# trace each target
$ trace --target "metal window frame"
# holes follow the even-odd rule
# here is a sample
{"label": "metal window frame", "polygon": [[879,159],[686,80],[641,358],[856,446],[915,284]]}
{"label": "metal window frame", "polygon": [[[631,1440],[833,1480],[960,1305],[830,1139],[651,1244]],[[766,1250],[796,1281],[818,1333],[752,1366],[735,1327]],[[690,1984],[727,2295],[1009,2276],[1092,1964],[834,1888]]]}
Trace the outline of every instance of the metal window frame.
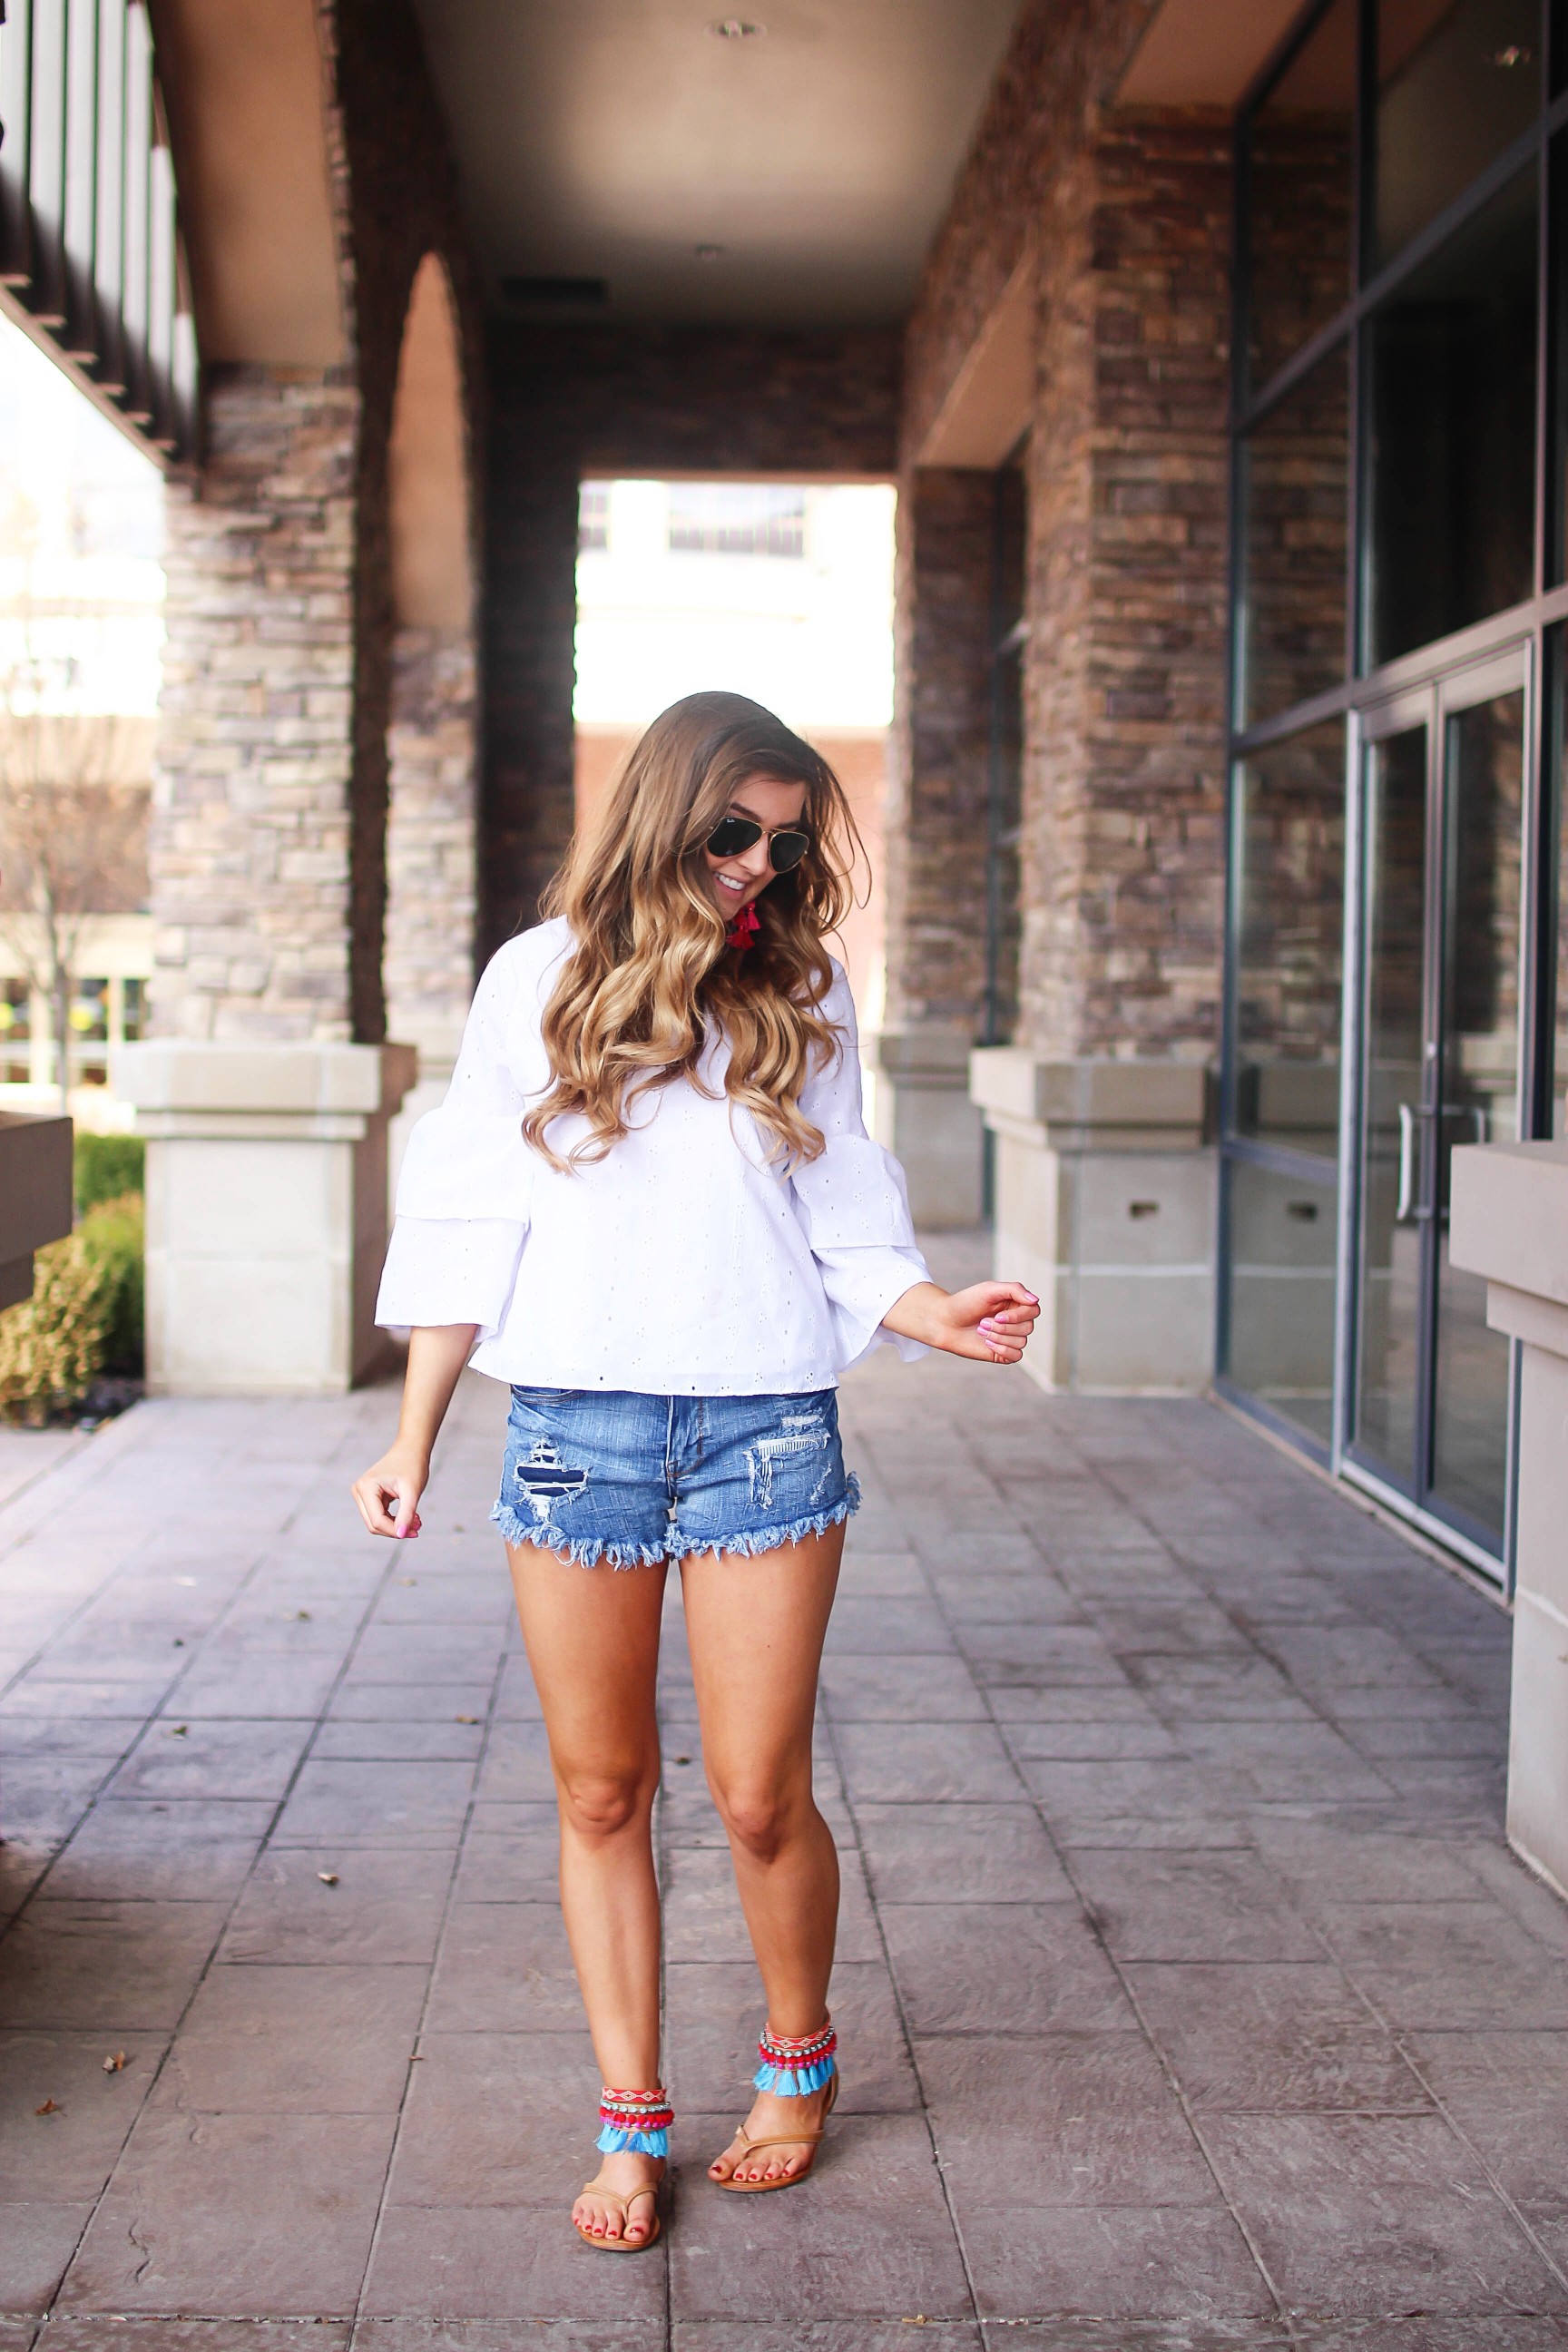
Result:
{"label": "metal window frame", "polygon": [[[1365,856],[1362,781],[1364,718],[1397,696],[1426,689],[1437,708],[1444,678],[1518,646],[1526,667],[1527,725],[1521,849],[1520,1105],[1521,1135],[1533,1139],[1552,1133],[1557,950],[1568,720],[1568,4],[1539,0],[1543,88],[1534,123],[1380,269],[1367,269],[1376,89],[1375,0],[1359,0],[1351,233],[1355,282],[1350,299],[1262,384],[1248,382],[1252,131],[1259,110],[1336,0],[1308,0],[1245,94],[1235,121],[1226,725],[1226,896],[1224,940],[1215,1386],[1232,1402],[1314,1459],[1326,1450],[1228,1379],[1231,1164],[1253,1161],[1307,1177],[1310,1171],[1235,1133],[1237,993],[1240,920],[1239,770],[1248,756],[1336,717],[1346,722],[1346,816],[1334,1436],[1326,1462],[1510,1588],[1514,1550],[1512,1498],[1502,1561],[1457,1527],[1393,1493],[1350,1458],[1348,1424],[1355,1347],[1353,1273],[1360,1211],[1353,1152],[1359,1108],[1359,1020],[1363,967],[1359,881]],[[1531,594],[1523,603],[1373,669],[1364,665],[1369,517],[1364,324],[1390,295],[1533,159],[1539,173],[1536,475]],[[1245,593],[1244,490],[1247,436],[1342,341],[1349,341],[1351,377],[1347,492],[1346,649],[1342,680],[1300,703],[1249,724],[1244,720]],[[1517,1451],[1518,1349],[1514,1351],[1510,1459]]]}

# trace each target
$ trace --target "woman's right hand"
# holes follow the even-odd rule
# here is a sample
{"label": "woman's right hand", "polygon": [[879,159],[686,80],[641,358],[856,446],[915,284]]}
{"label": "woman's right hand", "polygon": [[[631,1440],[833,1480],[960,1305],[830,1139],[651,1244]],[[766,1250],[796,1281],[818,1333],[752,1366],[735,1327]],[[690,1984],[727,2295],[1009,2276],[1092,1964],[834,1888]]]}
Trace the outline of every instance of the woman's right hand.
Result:
{"label": "woman's right hand", "polygon": [[374,1535],[400,1538],[417,1536],[420,1530],[417,1506],[427,1483],[434,1446],[457,1384],[479,1334],[475,1325],[416,1328],[411,1334],[397,1437],[385,1454],[352,1486],[353,1497],[365,1527]]}
{"label": "woman's right hand", "polygon": [[401,1538],[418,1536],[421,1525],[416,1507],[428,1479],[429,1458],[396,1444],[355,1482],[351,1492],[363,1523],[373,1535]]}

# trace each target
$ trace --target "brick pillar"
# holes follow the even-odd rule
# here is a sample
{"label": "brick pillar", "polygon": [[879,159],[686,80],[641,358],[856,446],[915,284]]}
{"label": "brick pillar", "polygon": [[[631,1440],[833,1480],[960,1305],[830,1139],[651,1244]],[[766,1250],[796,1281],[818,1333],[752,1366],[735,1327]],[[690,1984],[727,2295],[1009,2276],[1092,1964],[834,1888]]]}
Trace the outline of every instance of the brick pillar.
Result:
{"label": "brick pillar", "polygon": [[476,660],[468,632],[398,627],[393,638],[389,748],[390,794],[385,978],[389,1024],[394,1035],[418,1047],[424,1063],[451,1065],[472,992],[475,914],[475,775]]}
{"label": "brick pillar", "polygon": [[1047,1310],[1030,1368],[1054,1386],[1156,1390],[1201,1387],[1213,1366],[1215,1176],[1205,1071],[1217,1053],[1222,964],[1229,186],[1227,131],[1218,121],[1185,113],[1118,119],[1062,168],[1049,189],[1040,250],[1040,403],[1031,437],[1019,1025],[1016,1045],[976,1054],[972,1082],[996,1141],[997,1265],[1039,1289]]}
{"label": "brick pillar", "polygon": [[[151,862],[155,943],[151,1015],[155,1034],[205,1040],[348,1041],[355,1035],[350,899],[355,824],[356,497],[360,396],[331,374],[243,369],[209,383],[206,410],[207,458],[199,495],[172,488],[167,504],[166,627]],[[379,907],[358,910],[375,933],[361,944],[380,963]]]}
{"label": "brick pillar", "polygon": [[166,647],[150,866],[155,942],[152,1039],[122,1049],[115,1077],[148,1140],[148,1380],[152,1390],[317,1390],[346,1387],[382,1360],[371,1312],[384,1237],[387,1121],[415,1074],[413,1054],[384,1044],[381,963],[384,865],[386,645],[370,625],[384,604],[372,576],[385,522],[363,515],[360,394],[331,372],[237,369],[208,377],[205,466],[198,495],[170,494]]}
{"label": "brick pillar", "polygon": [[878,1045],[877,1118],[881,1139],[905,1164],[916,1220],[931,1225],[973,1225],[982,1215],[981,1123],[967,1093],[968,1056],[981,1028],[985,981],[985,903],[994,482],[989,472],[921,467],[906,478],[900,502],[897,578],[897,690],[887,832],[887,1016]]}

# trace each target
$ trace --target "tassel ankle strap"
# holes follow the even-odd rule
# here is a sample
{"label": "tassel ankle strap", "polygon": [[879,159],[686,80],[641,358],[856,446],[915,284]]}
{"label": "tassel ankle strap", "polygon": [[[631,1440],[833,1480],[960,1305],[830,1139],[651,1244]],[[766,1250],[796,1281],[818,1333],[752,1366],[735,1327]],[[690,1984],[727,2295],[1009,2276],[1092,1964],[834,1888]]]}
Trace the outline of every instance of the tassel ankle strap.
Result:
{"label": "tassel ankle strap", "polygon": [[674,2115],[663,2085],[646,2091],[630,2091],[602,2087],[599,2113],[601,2128],[595,2145],[605,2154],[626,2151],[661,2158],[668,2155],[668,2133]]}
{"label": "tassel ankle strap", "polygon": [[796,2040],[776,2035],[765,2025],[759,2041],[760,2066],[752,2080],[755,2089],[785,2097],[806,2095],[823,2087],[836,2074],[837,2036],[830,2018],[817,2033]]}

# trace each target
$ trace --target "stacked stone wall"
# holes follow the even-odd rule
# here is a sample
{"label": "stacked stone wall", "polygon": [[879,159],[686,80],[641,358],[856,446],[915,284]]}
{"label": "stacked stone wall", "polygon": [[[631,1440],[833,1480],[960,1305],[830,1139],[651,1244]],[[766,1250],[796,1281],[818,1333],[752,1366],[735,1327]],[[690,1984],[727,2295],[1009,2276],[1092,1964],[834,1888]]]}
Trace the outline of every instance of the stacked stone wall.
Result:
{"label": "stacked stone wall", "polygon": [[[1216,1047],[1223,914],[1230,164],[1229,123],[1189,110],[1120,113],[1109,101],[1150,10],[1141,0],[1070,0],[1026,8],[929,261],[906,336],[902,501],[918,517],[922,496],[919,450],[1019,257],[1035,257],[1038,395],[1028,435],[1028,568],[1018,1041],[1044,1057],[1208,1057]],[[978,683],[963,647],[906,610],[899,625],[916,668],[901,698],[895,758],[916,838],[900,854],[889,907],[889,1000],[902,1019],[962,1018],[950,937],[965,929],[976,947],[966,974],[972,1034],[983,1019],[984,857],[976,854],[977,801],[921,789],[941,734],[921,713],[947,702],[954,730],[972,713]],[[963,876],[972,896],[966,913],[951,904],[951,878]],[[921,598],[920,569],[900,572],[900,598]]]}
{"label": "stacked stone wall", "polygon": [[387,852],[388,900],[384,967],[389,1031],[397,1041],[416,1045],[430,1064],[440,1064],[452,1055],[472,990],[476,907],[474,740],[477,713],[477,666],[472,638],[461,633],[399,627],[393,638]]}
{"label": "stacked stone wall", "polygon": [[153,1001],[159,1032],[196,1038],[347,1040],[353,1034],[347,939],[354,681],[357,392],[323,373],[288,380],[263,369],[209,370],[205,389],[205,457],[199,496],[172,485],[166,514],[167,623],[151,862],[155,938]]}
{"label": "stacked stone wall", "polygon": [[158,944],[151,1006],[155,1032],[189,1036],[380,1041],[386,1033],[383,967],[394,659],[387,455],[403,329],[415,272],[427,250],[441,254],[455,289],[469,394],[479,379],[478,316],[445,138],[408,0],[319,0],[325,110],[349,359],[337,370],[214,366],[204,376],[203,459],[195,488],[171,491],[165,667],[151,866]]}
{"label": "stacked stone wall", "polygon": [[893,330],[802,332],[702,328],[514,327],[496,330],[489,346],[487,545],[484,575],[485,764],[481,817],[481,940],[487,950],[537,914],[539,898],[568,846],[573,824],[575,590],[579,481],[588,475],[885,478],[895,471],[900,352]]}
{"label": "stacked stone wall", "polygon": [[1023,871],[1022,1040],[1046,1058],[1104,1055],[1205,1058],[1217,1048],[1223,926],[1230,172],[1228,127],[1187,115],[1108,121],[1058,187],[1042,304],[1042,407],[1034,436]]}
{"label": "stacked stone wall", "polygon": [[909,479],[898,509],[896,704],[885,835],[889,935],[899,951],[889,959],[886,1019],[889,1028],[932,1027],[971,1039],[985,984],[984,904],[989,793],[990,668],[994,489],[991,475],[967,470],[926,468]]}

